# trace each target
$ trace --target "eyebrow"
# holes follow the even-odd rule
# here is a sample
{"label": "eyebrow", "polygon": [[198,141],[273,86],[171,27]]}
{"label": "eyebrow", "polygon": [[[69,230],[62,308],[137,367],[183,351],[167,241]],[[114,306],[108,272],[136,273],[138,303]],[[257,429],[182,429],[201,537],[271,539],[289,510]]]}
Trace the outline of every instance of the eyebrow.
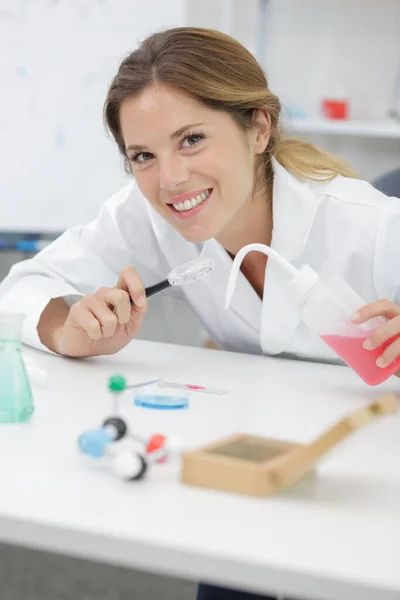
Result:
{"label": "eyebrow", "polygon": [[[181,136],[186,130],[204,125],[204,123],[195,123],[193,124],[188,124],[180,128],[174,132],[170,135],[171,140],[175,140],[177,138],[181,137]],[[126,152],[130,151],[147,150],[147,146],[143,145],[139,145],[135,144],[136,145],[130,145],[126,147]]]}

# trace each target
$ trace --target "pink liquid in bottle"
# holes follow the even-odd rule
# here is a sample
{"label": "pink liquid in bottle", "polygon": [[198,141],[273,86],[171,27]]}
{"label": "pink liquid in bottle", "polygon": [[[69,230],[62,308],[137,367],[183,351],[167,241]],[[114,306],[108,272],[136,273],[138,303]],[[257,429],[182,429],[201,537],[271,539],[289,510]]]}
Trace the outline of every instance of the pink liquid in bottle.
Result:
{"label": "pink liquid in bottle", "polygon": [[380,384],[397,371],[400,367],[400,358],[396,359],[393,363],[383,369],[376,365],[376,360],[383,352],[396,338],[392,338],[377,348],[372,350],[365,350],[362,345],[367,336],[363,337],[355,337],[331,335],[321,336],[324,341],[369,385],[374,386]]}

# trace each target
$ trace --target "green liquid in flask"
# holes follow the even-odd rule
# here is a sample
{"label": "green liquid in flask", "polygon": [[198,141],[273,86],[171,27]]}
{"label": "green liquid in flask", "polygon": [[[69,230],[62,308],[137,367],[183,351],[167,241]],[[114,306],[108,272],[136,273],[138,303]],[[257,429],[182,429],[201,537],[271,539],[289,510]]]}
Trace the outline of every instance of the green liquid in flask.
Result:
{"label": "green liquid in flask", "polygon": [[29,381],[25,368],[21,352],[20,339],[0,338],[0,423],[12,423],[25,422],[30,418],[34,411],[33,399]]}

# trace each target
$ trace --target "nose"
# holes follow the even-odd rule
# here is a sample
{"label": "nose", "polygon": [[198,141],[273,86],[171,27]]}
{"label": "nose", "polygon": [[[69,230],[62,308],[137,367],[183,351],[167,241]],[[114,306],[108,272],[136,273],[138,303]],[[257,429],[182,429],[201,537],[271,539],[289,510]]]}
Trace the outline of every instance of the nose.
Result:
{"label": "nose", "polygon": [[182,157],[172,156],[170,157],[165,157],[159,160],[159,184],[161,189],[168,190],[174,190],[181,184],[187,182],[189,178],[189,171],[185,165]]}

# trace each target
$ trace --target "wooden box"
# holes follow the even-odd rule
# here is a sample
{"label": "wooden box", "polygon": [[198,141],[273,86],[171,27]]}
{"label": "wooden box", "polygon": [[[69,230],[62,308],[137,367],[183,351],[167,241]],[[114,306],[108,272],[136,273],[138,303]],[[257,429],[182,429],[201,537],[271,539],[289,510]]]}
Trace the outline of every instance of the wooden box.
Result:
{"label": "wooden box", "polygon": [[268,496],[273,494],[276,489],[277,482],[274,478],[274,470],[288,454],[300,448],[300,445],[282,441],[243,434],[236,434],[191,452],[183,453],[181,478],[182,482],[193,485],[254,496]]}
{"label": "wooden box", "polygon": [[215,442],[193,451],[183,452],[182,459],[181,481],[185,484],[260,497],[270,496],[304,478],[315,474],[315,466],[318,460],[332,448],[352,433],[378,416],[396,412],[398,405],[396,397],[392,395],[386,395],[341,420],[322,434],[314,442],[305,445],[244,434],[237,434]]}

